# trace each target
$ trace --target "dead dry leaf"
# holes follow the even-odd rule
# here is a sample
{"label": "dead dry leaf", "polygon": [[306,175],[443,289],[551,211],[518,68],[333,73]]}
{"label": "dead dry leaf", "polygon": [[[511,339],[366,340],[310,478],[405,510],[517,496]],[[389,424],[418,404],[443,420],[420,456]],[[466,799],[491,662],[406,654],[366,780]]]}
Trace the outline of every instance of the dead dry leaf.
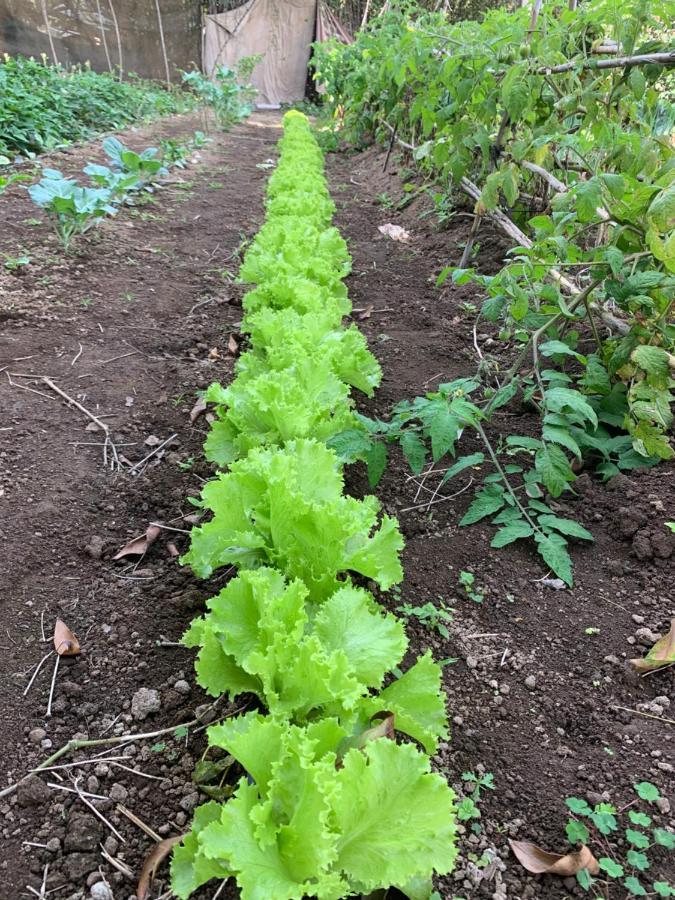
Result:
{"label": "dead dry leaf", "polygon": [[56,652],[59,656],[74,656],[80,654],[80,647],[78,639],[75,635],[61,619],[57,619],[55,624],[54,633],[54,645]]}
{"label": "dead dry leaf", "polygon": [[208,355],[208,359],[213,360],[217,360],[221,358],[220,350],[216,347],[209,349]]}
{"label": "dead dry leaf", "polygon": [[193,525],[198,525],[201,520],[203,516],[203,513],[190,513],[182,517],[182,520],[187,523]]}
{"label": "dead dry leaf", "polygon": [[194,423],[207,409],[207,404],[203,397],[199,397],[190,412],[189,417],[190,423]]}
{"label": "dead dry leaf", "polygon": [[146,858],[142,868],[137,887],[136,894],[137,900],[146,900],[157,870],[176,844],[183,840],[184,835],[180,835],[165,839],[155,844]]}
{"label": "dead dry leaf", "polygon": [[364,320],[369,319],[372,315],[374,307],[374,304],[368,304],[364,310],[358,316],[359,320]]}
{"label": "dead dry leaf", "polygon": [[675,618],[671,620],[671,626],[669,632],[654,644],[645,657],[637,659],[631,659],[630,662],[639,672],[645,672],[660,668],[675,663]]}
{"label": "dead dry leaf", "polygon": [[113,558],[113,560],[118,560],[127,556],[133,555],[137,555],[141,556],[145,554],[150,546],[156,539],[161,532],[161,528],[155,525],[150,525],[144,534],[132,540],[123,547]]}
{"label": "dead dry leaf", "polygon": [[231,334],[228,340],[227,350],[233,355],[236,356],[239,350],[239,346],[235,336]]}
{"label": "dead dry leaf", "polygon": [[390,237],[393,240],[400,242],[405,242],[409,240],[410,236],[409,232],[401,226],[390,223],[378,226],[378,231],[386,236]]}
{"label": "dead dry leaf", "polygon": [[179,556],[180,553],[176,546],[174,542],[168,542],[166,546],[170,557],[174,558]]}
{"label": "dead dry leaf", "polygon": [[588,847],[584,845],[578,850],[564,855],[547,852],[531,842],[508,840],[512,851],[523,867],[528,871],[535,874],[554,874],[563,877],[573,876],[583,869],[587,869],[592,876],[599,873],[599,864]]}

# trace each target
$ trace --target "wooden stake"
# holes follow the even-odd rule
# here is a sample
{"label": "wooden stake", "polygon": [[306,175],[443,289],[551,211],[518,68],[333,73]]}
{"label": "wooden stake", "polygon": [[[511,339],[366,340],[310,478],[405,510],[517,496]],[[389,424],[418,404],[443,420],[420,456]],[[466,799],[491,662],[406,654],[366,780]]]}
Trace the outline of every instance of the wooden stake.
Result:
{"label": "wooden stake", "polygon": [[155,0],[155,6],[157,15],[159,34],[164,61],[167,85],[171,86],[171,81],[169,65],[166,49],[163,26],[161,13],[159,4],[159,0]]}
{"label": "wooden stake", "polygon": [[41,4],[44,20],[46,27],[53,60],[53,63],[58,66],[59,62],[56,53],[47,11],[46,0],[41,0]]}

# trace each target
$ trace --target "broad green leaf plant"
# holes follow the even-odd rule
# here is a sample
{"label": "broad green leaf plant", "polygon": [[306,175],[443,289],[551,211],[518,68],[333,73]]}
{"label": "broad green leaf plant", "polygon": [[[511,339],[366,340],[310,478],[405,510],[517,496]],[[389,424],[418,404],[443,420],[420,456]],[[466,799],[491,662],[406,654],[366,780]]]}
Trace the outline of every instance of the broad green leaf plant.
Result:
{"label": "broad green leaf plant", "polygon": [[429,757],[449,734],[440,667],[429,654],[403,666],[408,644],[402,621],[379,607],[373,595],[355,582],[360,575],[387,591],[402,580],[399,523],[382,512],[375,496],[358,500],[345,494],[341,459],[327,442],[360,426],[349,392],[353,387],[371,396],[382,374],[359,329],[341,325],[351,308],[343,281],[351,263],[346,244],[331,223],[334,210],[323,172],[323,157],[304,115],[294,111],[285,115],[279,162],[268,184],[266,222],[246,252],[239,278],[252,286],[245,298],[243,329],[250,346],[237,363],[235,380],[226,388],[214,383],[204,394],[215,414],[204,452],[222,470],[204,486],[199,504],[210,517],[192,532],[191,545],[183,560],[202,578],[227,565],[240,571],[213,599],[183,637],[185,645],[197,648],[197,681],[212,697],[254,695],[260,708],[209,728],[209,745],[234,757],[243,773],[230,799],[197,807],[191,831],[172,854],[172,890],[184,900],[208,880],[234,877],[244,900],[332,900],[394,887],[413,900],[427,900],[433,895],[432,876],[451,872],[456,855],[454,794],[442,777],[432,772]]}
{"label": "broad green leaf plant", "polygon": [[[675,455],[671,441],[675,379],[675,154],[672,142],[675,108],[672,102],[672,14],[663,0],[601,0],[597,3],[493,9],[482,21],[450,24],[442,13],[421,13],[417,4],[397,4],[360,32],[352,45],[316,45],[317,77],[326,85],[329,108],[341,133],[356,143],[400,141],[422,175],[436,185],[446,209],[470,197],[475,219],[460,266],[448,266],[438,282],[475,283],[486,295],[479,317],[497,326],[502,344],[513,347],[513,364],[504,372],[495,358],[481,358],[469,407],[455,384],[396,408],[387,424],[368,422],[330,440],[345,459],[365,459],[373,484],[385,466],[386,443],[398,439],[414,471],[419,471],[430,451],[434,464],[450,454],[448,478],[487,459],[493,467],[462,523],[466,525],[492,515],[499,528],[492,546],[532,539],[547,565],[569,585],[573,581],[567,539],[590,540],[587,530],[553,514],[546,501],[572,490],[580,467],[592,468],[605,480],[624,470],[654,465]],[[510,401],[524,403],[541,418],[540,438],[504,434],[499,455],[484,432],[495,411]],[[472,241],[488,219],[516,243],[497,274],[484,275],[472,265]],[[482,449],[455,456],[455,444],[460,434],[478,436]]]}

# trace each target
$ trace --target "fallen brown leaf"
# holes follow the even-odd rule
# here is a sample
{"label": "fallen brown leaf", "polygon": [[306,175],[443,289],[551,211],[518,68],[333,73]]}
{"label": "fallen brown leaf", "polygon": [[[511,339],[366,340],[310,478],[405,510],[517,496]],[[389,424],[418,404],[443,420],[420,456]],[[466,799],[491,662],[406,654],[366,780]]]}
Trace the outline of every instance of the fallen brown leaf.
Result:
{"label": "fallen brown leaf", "polygon": [[405,242],[409,240],[410,234],[401,226],[390,223],[378,226],[378,231],[384,235],[387,236],[396,241]]}
{"label": "fallen brown leaf", "polygon": [[184,835],[165,839],[155,844],[146,858],[142,868],[137,887],[136,894],[137,900],[146,900],[148,893],[153,881],[158,868],[171,851],[173,847],[183,839]]}
{"label": "fallen brown leaf", "polygon": [[207,409],[207,404],[203,397],[199,397],[190,412],[189,417],[190,423],[194,423]]}
{"label": "fallen brown leaf", "polygon": [[144,555],[161,532],[161,528],[154,525],[150,525],[144,534],[132,540],[123,547],[112,559],[117,560],[130,555]]}
{"label": "fallen brown leaf", "polygon": [[80,654],[80,647],[78,639],[68,627],[61,619],[57,619],[55,624],[54,633],[54,645],[56,652],[59,656],[74,656]]}
{"label": "fallen brown leaf", "polygon": [[208,358],[212,360],[216,360],[221,358],[220,352],[218,348],[214,347],[209,350],[208,354]]}
{"label": "fallen brown leaf", "polygon": [[228,342],[227,348],[230,353],[235,356],[238,354],[239,346],[237,340],[235,339],[234,335],[230,335]]}
{"label": "fallen brown leaf", "polygon": [[180,554],[174,542],[168,542],[166,546],[170,557],[174,558],[179,556]]}
{"label": "fallen brown leaf", "polygon": [[192,525],[197,525],[201,521],[203,514],[201,513],[190,513],[182,517],[182,520]]}
{"label": "fallen brown leaf", "polygon": [[528,871],[535,874],[554,874],[563,877],[573,876],[583,869],[587,869],[592,876],[599,873],[599,864],[588,847],[584,844],[578,851],[574,851],[564,855],[547,852],[530,842],[509,840],[512,851],[523,867]]}
{"label": "fallen brown leaf", "polygon": [[675,618],[671,620],[671,626],[669,632],[654,644],[645,657],[637,659],[631,659],[630,662],[639,672],[644,672],[656,669],[675,663]]}
{"label": "fallen brown leaf", "polygon": [[374,307],[374,304],[369,304],[358,316],[359,320],[365,320],[371,318]]}

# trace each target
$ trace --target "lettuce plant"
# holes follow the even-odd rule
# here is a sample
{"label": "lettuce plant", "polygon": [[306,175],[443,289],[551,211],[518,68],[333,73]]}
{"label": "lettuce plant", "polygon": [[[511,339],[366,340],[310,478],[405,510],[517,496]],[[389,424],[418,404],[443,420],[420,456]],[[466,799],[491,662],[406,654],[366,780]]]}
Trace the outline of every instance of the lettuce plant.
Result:
{"label": "lettuce plant", "polygon": [[418,740],[428,752],[435,752],[438,738],[447,736],[445,698],[440,688],[441,669],[429,656],[422,657],[403,675],[378,694],[369,693],[381,687],[387,673],[399,665],[408,646],[402,624],[392,615],[381,612],[369,592],[346,584],[318,606],[311,602],[307,587],[298,579],[288,583],[277,570],[265,568],[242,573],[207,603],[209,613],[194,622],[182,640],[188,647],[200,647],[196,668],[198,682],[210,695],[255,693],[272,715],[300,723],[325,715],[337,717],[343,727],[356,734],[364,732],[375,717],[392,714],[394,728]]}
{"label": "lettuce plant", "polygon": [[346,244],[336,228],[321,229],[299,222],[292,217],[285,217],[267,222],[247,252],[240,273],[240,279],[245,282],[259,284],[275,279],[281,274],[301,275],[329,288],[336,280],[341,280],[349,274],[351,263]]}
{"label": "lettuce plant", "polygon": [[266,563],[278,566],[291,578],[301,578],[317,599],[325,598],[339,586],[338,576],[356,572],[374,580],[385,590],[403,579],[399,556],[403,543],[396,520],[384,514],[378,528],[379,501],[370,495],[361,501],[343,494],[343,480],[337,455],[314,439],[289,442],[283,449],[252,450],[247,458],[234,463],[228,473],[223,473],[203,488],[201,505],[214,513],[213,518],[201,527],[193,529],[190,551],[183,557],[199,577],[207,577],[218,567],[234,564],[246,568],[255,568]]}
{"label": "lettuce plant", "polygon": [[430,896],[432,874],[450,872],[456,859],[453,792],[442,777],[431,772],[428,758],[410,745],[399,745],[385,738],[368,741],[362,749],[350,748],[341,758],[337,751],[348,735],[336,719],[327,718],[300,728],[251,713],[209,728],[209,742],[230,752],[249,775],[241,779],[234,797],[222,806],[212,802],[197,810],[193,830],[175,851],[172,866],[172,887],[179,897],[186,898],[201,884],[213,877],[235,876],[243,900],[300,900],[304,897],[332,900],[394,886],[412,899]]}
{"label": "lettuce plant", "polygon": [[353,427],[357,422],[352,410],[348,386],[337,377],[329,359],[312,357],[299,357],[295,363],[282,370],[261,371],[258,375],[248,376],[241,374],[226,390],[218,384],[212,384],[205,395],[206,401],[216,403],[217,420],[213,423],[205,445],[205,457],[223,467],[259,446],[282,445],[293,439],[313,437],[324,442],[343,429]]}
{"label": "lettuce plant", "polygon": [[330,277],[328,285],[319,285],[315,282],[294,272],[291,268],[260,284],[244,296],[242,304],[246,314],[243,327],[248,331],[248,315],[263,310],[277,310],[292,309],[301,314],[308,313],[320,313],[331,316],[332,327],[340,327],[342,317],[351,313],[351,304],[348,299],[346,286],[338,279]]}
{"label": "lettuce plant", "polygon": [[290,308],[280,311],[265,309],[246,317],[244,328],[249,334],[252,351],[243,355],[236,364],[239,375],[251,375],[262,369],[278,371],[290,367],[297,359],[312,359],[314,365],[320,360],[326,360],[335,374],[344,382],[371,396],[381,380],[381,368],[377,360],[368,349],[366,339],[355,325],[345,328],[337,327],[332,313],[326,311],[301,314]]}

